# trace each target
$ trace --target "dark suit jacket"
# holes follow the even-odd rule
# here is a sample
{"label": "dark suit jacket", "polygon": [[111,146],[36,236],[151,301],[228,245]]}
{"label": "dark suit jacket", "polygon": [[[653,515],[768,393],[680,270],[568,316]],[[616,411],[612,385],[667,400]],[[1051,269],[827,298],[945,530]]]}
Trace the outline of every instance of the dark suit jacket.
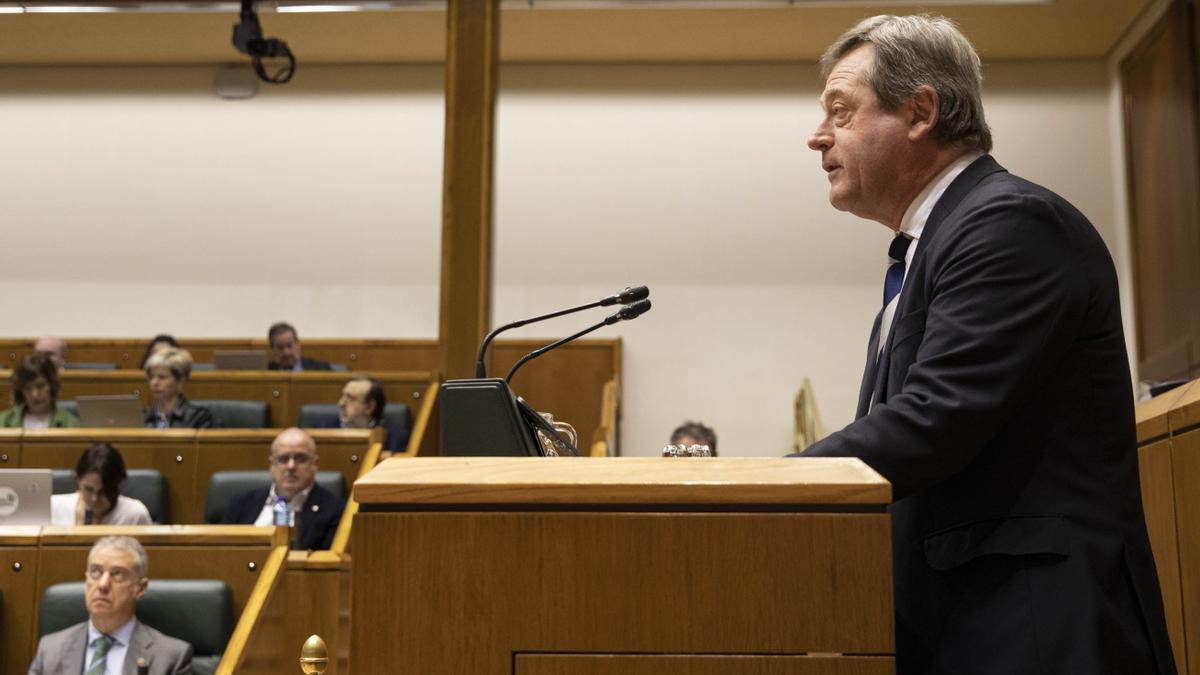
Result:
{"label": "dark suit jacket", "polygon": [[[181,394],[176,404],[169,415],[169,428],[183,428],[206,429],[213,427],[213,418],[211,412],[206,408],[194,405]],[[145,410],[144,415],[145,427],[150,428],[156,428],[157,419],[154,406]]]}
{"label": "dark suit jacket", "polygon": [[[137,658],[147,659],[150,675],[192,675],[193,647],[186,642],[168,636],[138,621],[132,633],[121,671],[125,675],[136,675]],[[29,670],[29,675],[78,675],[83,672],[87,651],[87,621],[44,636],[39,641],[36,656]]]}
{"label": "dark suit jacket", "polygon": [[[315,483],[303,508],[296,516],[297,521],[295,537],[291,547],[298,550],[321,550],[330,548],[346,502]],[[226,524],[253,524],[262,510],[270,491],[269,486],[240,494],[234,498],[222,522]]]}
{"label": "dark suit jacket", "polygon": [[[384,450],[394,452],[403,452],[406,448],[410,434],[407,430],[403,430],[384,424],[385,433]],[[331,429],[342,428],[340,418],[336,416],[322,416],[314,418],[309,428],[327,428]]]}
{"label": "dark suit jacket", "polygon": [[898,673],[1175,673],[1141,505],[1131,383],[1120,317],[1116,274],[1105,244],[1085,217],[1059,196],[1007,173],[988,155],[972,163],[945,192],[928,219],[902,290],[892,327],[876,369],[871,348],[856,422],[805,450],[805,456],[858,456],[892,482]]}
{"label": "dark suit jacket", "polygon": [[[301,363],[303,370],[307,371],[312,370],[320,370],[327,371],[332,370],[332,365],[328,362],[316,359],[312,359],[301,357]],[[269,370],[279,370],[281,365],[276,362],[271,362],[267,365]]]}

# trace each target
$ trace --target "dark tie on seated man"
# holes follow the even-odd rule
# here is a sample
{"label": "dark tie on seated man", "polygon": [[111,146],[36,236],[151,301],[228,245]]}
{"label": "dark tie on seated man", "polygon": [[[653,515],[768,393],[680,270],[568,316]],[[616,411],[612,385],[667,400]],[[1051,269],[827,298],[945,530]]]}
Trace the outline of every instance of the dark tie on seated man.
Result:
{"label": "dark tie on seated man", "polygon": [[1084,215],[1055,193],[1006,172],[990,154],[991,135],[983,116],[980,59],[966,38],[947,19],[920,15],[868,18],[839,38],[822,59],[824,116],[807,143],[820,154],[834,208],[886,225],[893,233],[879,314],[871,332],[856,421],[807,448],[805,456],[860,458],[891,482],[897,675],[969,675],[999,673],[1129,673],[1170,675],[1176,671],[1142,508],[1132,394],[1115,268],[1103,239]]}
{"label": "dark tie on seated man", "polygon": [[191,675],[193,648],[186,642],[167,636],[136,620],[135,606],[148,587],[148,559],[144,548],[133,537],[113,536],[99,539],[89,552],[85,574],[85,603],[90,620],[40,638],[35,658],[29,670],[30,675],[72,674],[95,675],[135,675],[139,659],[146,664],[150,675]]}
{"label": "dark tie on seated man", "polygon": [[267,365],[270,370],[288,370],[295,371],[318,370],[331,371],[332,367],[328,362],[302,357],[300,339],[294,326],[286,322],[278,322],[269,327],[268,340],[273,360]]}
{"label": "dark tie on seated man", "polygon": [[385,430],[384,451],[401,452],[405,450],[409,436],[408,430],[394,427],[385,423],[384,414],[387,403],[386,394],[381,382],[371,377],[355,377],[345,385],[338,402],[339,414],[335,416],[322,416],[313,420],[312,428],[321,428],[368,429],[381,426]]}
{"label": "dark tie on seated man", "polygon": [[273,440],[269,460],[273,484],[235,496],[222,522],[226,524],[250,524],[265,526],[276,524],[277,506],[294,530],[290,547],[301,550],[329,549],[345,507],[345,501],[321,487],[315,481],[319,458],[317,454],[315,441],[303,430],[293,427],[284,430]]}

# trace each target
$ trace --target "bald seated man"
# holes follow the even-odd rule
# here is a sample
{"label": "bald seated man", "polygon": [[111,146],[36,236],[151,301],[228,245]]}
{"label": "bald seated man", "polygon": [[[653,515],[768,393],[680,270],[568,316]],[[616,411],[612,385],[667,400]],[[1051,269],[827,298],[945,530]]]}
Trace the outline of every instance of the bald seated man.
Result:
{"label": "bald seated man", "polygon": [[294,427],[284,430],[272,442],[269,460],[272,482],[269,486],[242,493],[234,498],[223,520],[225,524],[248,524],[267,526],[274,524],[274,508],[281,498],[288,508],[290,524],[292,528],[291,548],[301,550],[321,550],[330,548],[346,502],[315,483],[319,460],[315,442],[310,435],[301,429]]}
{"label": "bald seated man", "polygon": [[92,675],[136,675],[138,660],[145,660],[150,675],[191,675],[193,650],[190,644],[168,636],[138,621],[135,616],[136,601],[146,593],[148,585],[148,556],[136,538],[110,535],[97,541],[89,552],[85,574],[85,601],[89,620],[41,638],[29,675],[75,674]]}
{"label": "bald seated man", "polygon": [[63,339],[53,336],[44,336],[37,339],[34,346],[34,351],[46,353],[57,369],[61,370],[65,367],[67,347],[66,343]]}

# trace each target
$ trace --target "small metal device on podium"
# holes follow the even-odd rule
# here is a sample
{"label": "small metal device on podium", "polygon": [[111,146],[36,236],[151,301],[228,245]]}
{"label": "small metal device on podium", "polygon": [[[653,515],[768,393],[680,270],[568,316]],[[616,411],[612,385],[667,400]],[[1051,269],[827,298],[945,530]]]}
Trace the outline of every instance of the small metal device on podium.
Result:
{"label": "small metal device on podium", "polygon": [[[639,285],[600,300],[503,325],[490,332],[481,344],[476,366],[476,378],[445,381],[441,387],[440,397],[441,411],[441,455],[446,456],[518,456],[577,455],[578,451],[566,431],[570,426],[548,420],[512,391],[509,383],[518,369],[534,358],[607,325],[636,318],[650,309],[649,289]],[[505,378],[487,378],[485,364],[486,348],[498,334],[506,330],[588,309],[621,304],[620,310],[588,328],[529,353],[516,362]]]}

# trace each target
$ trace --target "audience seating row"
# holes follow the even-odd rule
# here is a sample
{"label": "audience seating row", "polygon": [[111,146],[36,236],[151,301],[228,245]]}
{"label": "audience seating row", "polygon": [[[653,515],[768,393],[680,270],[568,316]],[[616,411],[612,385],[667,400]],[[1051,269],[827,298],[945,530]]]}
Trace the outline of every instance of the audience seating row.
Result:
{"label": "audience seating row", "polygon": [[[270,645],[273,663],[246,664],[252,628],[258,626],[258,636],[284,635],[285,613],[262,602],[283,582],[287,572],[287,528],[258,528],[246,526],[141,527],[0,527],[0,592],[4,598],[0,616],[0,675],[25,674],[33,657],[39,635],[83,620],[83,603],[79,595],[88,551],[96,539],[113,533],[134,536],[145,546],[150,558],[150,593],[138,604],[138,615],[160,630],[193,643],[201,657],[196,664],[196,673],[234,673],[278,672],[285,650],[278,642]],[[164,607],[159,601],[187,603]],[[192,580],[177,586],[166,580]],[[307,624],[308,617],[293,617]],[[290,650],[294,660],[298,645]]]}
{"label": "audience seating row", "polygon": [[[581,443],[591,443],[602,426],[603,387],[610,382],[620,383],[622,344],[620,338],[579,340],[547,353],[524,367],[513,379],[513,388],[537,409],[553,413],[557,419],[569,422],[578,430]],[[392,372],[431,373],[439,369],[436,339],[322,339],[305,337],[302,342],[304,356],[348,365],[354,371],[385,377]],[[230,392],[228,387],[214,393],[197,386],[208,376],[223,376],[227,371],[194,372],[186,394],[195,399],[265,400],[271,404],[273,425],[282,426],[292,425],[303,402],[335,402],[347,377],[345,373],[298,373],[306,377],[324,375],[332,385],[321,392],[293,391],[288,401],[273,399],[269,385],[258,387],[252,395]],[[80,338],[68,337],[68,362],[110,362],[125,370],[113,371],[112,375],[138,368],[148,338]],[[489,374],[503,376],[520,357],[554,339],[500,339],[492,344],[486,361]],[[214,351],[221,350],[267,349],[266,338],[180,338],[180,342],[200,362],[212,361]],[[10,368],[33,350],[34,338],[0,338],[0,364]],[[110,386],[78,391],[65,387],[61,398],[69,399],[80,393],[126,393],[134,389],[145,390],[133,377],[117,392]],[[416,389],[396,391],[385,382],[389,401],[408,401]],[[612,425],[600,433],[613,436],[607,453],[620,455]],[[9,380],[0,372],[0,386],[7,388]],[[71,379],[82,371],[67,371],[64,378]]]}
{"label": "audience seating row", "polygon": [[[262,403],[267,404],[269,425],[283,428],[300,423],[302,409],[311,404],[336,405],[347,378],[346,374],[327,372],[231,371],[193,373],[185,389],[187,397],[197,403],[204,402],[217,407],[214,416],[225,421],[227,428],[236,428],[232,424],[250,424],[251,418],[264,415]],[[152,401],[144,373],[127,371],[68,371],[63,373],[59,400],[67,402],[81,395],[130,394],[139,396],[144,406],[149,406]],[[389,403],[419,405],[436,377],[428,372],[381,373],[374,375],[382,381]],[[0,400],[7,400],[11,395],[11,371],[0,371]]]}
{"label": "audience seating row", "polygon": [[[74,469],[81,451],[94,442],[110,442],[120,450],[128,468],[154,469],[162,474],[168,487],[166,513],[174,523],[204,523],[205,498],[211,478],[218,471],[262,471],[267,469],[270,444],[279,430],[146,430],[64,429],[36,430],[0,429],[0,468],[31,468]],[[382,429],[364,430],[317,429],[310,432],[316,442],[321,470],[339,474],[345,486],[351,486],[369,458],[372,444],[382,444]],[[421,443],[414,430],[413,443]]]}

